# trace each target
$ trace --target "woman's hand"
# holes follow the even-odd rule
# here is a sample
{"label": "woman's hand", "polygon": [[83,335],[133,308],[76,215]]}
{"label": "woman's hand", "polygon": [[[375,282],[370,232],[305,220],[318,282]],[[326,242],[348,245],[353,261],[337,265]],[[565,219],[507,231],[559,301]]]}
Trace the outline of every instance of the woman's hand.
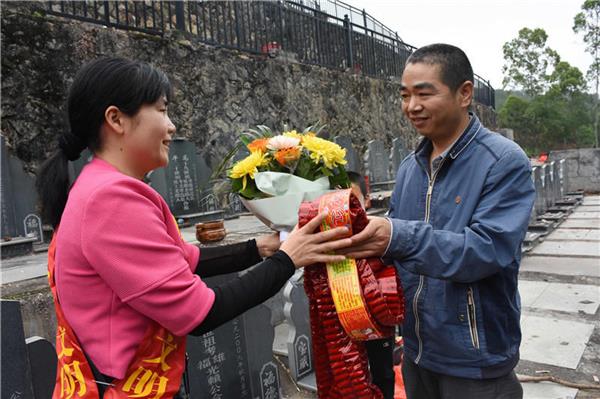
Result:
{"label": "woman's hand", "polygon": [[350,246],[352,242],[350,238],[342,238],[348,237],[349,233],[348,229],[344,227],[340,227],[323,232],[315,232],[328,213],[324,212],[314,218],[301,228],[296,227],[281,245],[280,249],[286,253],[291,259],[297,268],[312,265],[318,263],[339,262],[344,260],[345,256],[339,255],[335,255],[333,251]]}
{"label": "woman's hand", "polygon": [[271,234],[262,236],[256,239],[256,243],[258,250],[259,254],[263,259],[272,255],[280,248],[281,244],[280,237],[280,233],[276,232]]}

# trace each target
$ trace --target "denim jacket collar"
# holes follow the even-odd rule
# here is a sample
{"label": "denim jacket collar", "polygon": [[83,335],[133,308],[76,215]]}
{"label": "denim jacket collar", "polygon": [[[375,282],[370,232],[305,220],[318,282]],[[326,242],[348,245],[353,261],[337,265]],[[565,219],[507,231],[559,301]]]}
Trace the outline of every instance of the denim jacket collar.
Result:
{"label": "denim jacket collar", "polygon": [[[471,112],[469,112],[471,119],[467,127],[458,140],[453,145],[448,154],[451,159],[456,159],[463,151],[474,139],[482,128],[481,123],[475,114]],[[415,155],[418,162],[424,167],[429,164],[429,156],[432,150],[432,144],[430,140],[425,137],[419,144],[415,151]]]}

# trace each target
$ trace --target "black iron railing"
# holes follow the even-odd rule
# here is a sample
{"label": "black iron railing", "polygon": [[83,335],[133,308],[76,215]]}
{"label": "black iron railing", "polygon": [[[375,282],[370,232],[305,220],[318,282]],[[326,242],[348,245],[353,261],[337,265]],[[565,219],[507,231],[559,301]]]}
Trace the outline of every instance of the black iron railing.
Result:
{"label": "black iron railing", "polygon": [[[129,0],[109,1],[48,1],[46,11],[53,14],[108,26],[159,35],[174,29],[187,32],[207,43],[256,53],[271,54],[282,50],[294,54],[299,62],[318,65],[360,73],[376,78],[391,79],[400,77],[406,60],[415,48],[403,42],[400,37],[365,12],[337,0],[249,1],[158,1],[154,0],[138,1]],[[475,81],[475,99],[480,103],[494,107],[494,90],[488,82],[476,74]]]}

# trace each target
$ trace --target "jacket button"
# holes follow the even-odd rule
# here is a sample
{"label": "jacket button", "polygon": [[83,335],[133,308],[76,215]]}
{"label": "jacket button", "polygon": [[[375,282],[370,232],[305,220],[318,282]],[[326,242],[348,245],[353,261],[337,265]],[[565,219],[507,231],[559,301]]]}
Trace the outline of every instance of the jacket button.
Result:
{"label": "jacket button", "polygon": [[462,322],[466,319],[465,318],[464,314],[460,314],[459,317],[458,317],[461,322]]}

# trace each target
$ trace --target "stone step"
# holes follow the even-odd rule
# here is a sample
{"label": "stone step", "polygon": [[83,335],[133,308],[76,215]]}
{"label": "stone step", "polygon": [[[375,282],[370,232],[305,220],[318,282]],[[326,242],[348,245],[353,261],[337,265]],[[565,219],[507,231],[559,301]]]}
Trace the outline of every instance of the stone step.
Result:
{"label": "stone step", "polygon": [[33,253],[33,243],[39,240],[33,236],[33,238],[25,237],[16,237],[9,240],[4,241],[0,242],[0,258],[5,259],[29,255]]}

